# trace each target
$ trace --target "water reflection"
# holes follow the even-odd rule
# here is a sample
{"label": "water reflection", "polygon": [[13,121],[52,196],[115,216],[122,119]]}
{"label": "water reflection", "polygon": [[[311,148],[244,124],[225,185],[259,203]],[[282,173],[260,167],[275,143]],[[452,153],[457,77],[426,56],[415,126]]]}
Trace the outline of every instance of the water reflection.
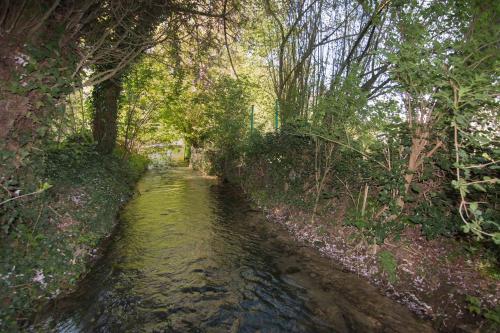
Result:
{"label": "water reflection", "polygon": [[379,295],[376,290],[356,277],[338,270],[327,260],[312,251],[292,244],[282,230],[265,222],[260,213],[251,211],[236,189],[219,185],[215,179],[203,177],[188,169],[180,167],[166,171],[151,170],[138,185],[139,195],[127,205],[122,214],[123,222],[108,252],[74,295],[57,303],[51,314],[54,330],[61,332],[358,332],[425,332],[431,330],[427,325],[415,319],[407,310]]}

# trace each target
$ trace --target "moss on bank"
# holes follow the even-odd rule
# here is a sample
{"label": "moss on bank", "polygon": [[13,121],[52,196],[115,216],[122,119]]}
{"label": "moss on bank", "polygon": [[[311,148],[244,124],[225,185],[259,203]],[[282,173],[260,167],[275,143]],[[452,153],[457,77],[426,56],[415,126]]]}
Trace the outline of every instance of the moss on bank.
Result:
{"label": "moss on bank", "polygon": [[96,153],[92,145],[80,145],[68,143],[49,150],[44,159],[43,178],[52,187],[38,195],[15,201],[15,217],[1,233],[0,258],[0,331],[16,331],[29,324],[35,314],[43,308],[49,300],[71,290],[79,279],[87,272],[93,259],[97,256],[99,244],[111,233],[116,223],[117,212],[133,193],[135,183],[143,172],[147,164],[147,159],[137,155],[130,156],[127,160],[121,159],[118,153],[108,156],[102,156]]}

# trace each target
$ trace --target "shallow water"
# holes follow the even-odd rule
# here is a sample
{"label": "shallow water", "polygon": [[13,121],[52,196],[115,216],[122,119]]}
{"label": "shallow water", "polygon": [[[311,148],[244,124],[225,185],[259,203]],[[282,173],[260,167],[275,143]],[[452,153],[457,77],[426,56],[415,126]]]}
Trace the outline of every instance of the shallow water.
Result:
{"label": "shallow water", "polygon": [[139,195],[126,206],[121,217],[122,222],[106,253],[73,295],[56,303],[50,313],[52,330],[59,332],[426,332],[431,330],[427,324],[417,319],[405,308],[380,295],[373,287],[356,276],[342,271],[312,250],[294,243],[280,227],[267,222],[261,213],[252,211],[237,189],[219,184],[216,179],[204,177],[187,168],[179,167],[164,171],[154,170],[148,172],[138,184]]}

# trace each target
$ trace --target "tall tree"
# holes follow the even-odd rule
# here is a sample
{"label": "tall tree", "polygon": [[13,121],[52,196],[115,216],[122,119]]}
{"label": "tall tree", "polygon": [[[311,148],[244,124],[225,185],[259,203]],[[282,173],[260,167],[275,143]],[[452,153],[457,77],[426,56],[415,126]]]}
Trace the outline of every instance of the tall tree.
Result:
{"label": "tall tree", "polygon": [[94,112],[93,116],[92,131],[93,137],[97,145],[98,151],[105,154],[110,154],[113,150],[115,145],[117,134],[117,121],[120,95],[122,88],[122,75],[119,74],[112,78],[95,85],[92,94],[92,100]]}
{"label": "tall tree", "polygon": [[[103,32],[109,34],[111,40],[116,43],[111,47],[119,51],[119,54],[131,54],[132,60],[149,48],[159,43],[175,43],[179,41],[177,34],[180,29],[188,34],[186,38],[197,38],[197,31],[217,29],[222,26],[226,27],[227,12],[229,9],[227,5],[228,1],[180,1],[148,0],[140,5],[134,0],[131,4],[133,10],[122,6],[127,13],[116,15],[116,10],[112,9],[100,24],[103,24]],[[100,153],[110,154],[116,143],[118,107],[121,88],[121,78],[131,61],[124,63],[120,58],[114,58],[114,62],[108,60],[102,65],[94,66],[97,77],[106,77],[107,73],[113,73],[107,80],[98,82],[94,87],[93,98],[94,113],[93,126],[93,135]],[[211,44],[209,39],[203,44]],[[159,26],[162,32],[156,31]],[[93,37],[100,38],[99,35]],[[113,30],[108,33],[109,29]]]}
{"label": "tall tree", "polygon": [[[119,54],[125,54],[129,55],[126,62],[117,57],[102,59],[93,66],[94,76],[105,78],[109,72],[112,76],[95,84],[93,89],[92,100],[94,112],[92,133],[99,152],[106,154],[113,152],[117,135],[117,120],[119,108],[119,99],[122,88],[122,77],[124,73],[134,60],[148,48],[155,44],[154,33],[157,26],[163,21],[168,26],[168,10],[158,10],[154,5],[162,5],[163,1],[133,1],[129,3],[123,1],[112,3],[107,12],[101,13],[101,20],[96,20],[96,24],[100,25],[101,29],[93,28],[86,41],[93,45],[97,43],[103,34],[108,36],[110,44],[100,47],[114,49]],[[164,36],[168,33],[163,31]]]}

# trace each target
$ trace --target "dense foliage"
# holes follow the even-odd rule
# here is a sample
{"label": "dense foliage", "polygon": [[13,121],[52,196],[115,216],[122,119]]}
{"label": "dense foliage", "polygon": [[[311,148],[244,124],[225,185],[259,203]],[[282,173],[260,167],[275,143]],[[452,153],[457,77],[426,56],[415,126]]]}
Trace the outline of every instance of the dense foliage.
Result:
{"label": "dense foliage", "polygon": [[[10,1],[0,3],[0,224],[2,232],[2,293],[22,295],[3,299],[2,318],[23,323],[32,299],[56,294],[57,287],[84,270],[76,269],[71,278],[64,275],[64,263],[44,263],[43,257],[55,251],[72,251],[79,246],[92,247],[110,228],[94,221],[102,217],[70,216],[94,225],[77,224],[73,236],[84,240],[73,244],[56,232],[50,237],[40,231],[42,226],[61,231],[50,222],[56,216],[64,222],[67,206],[53,207],[55,197],[80,187],[96,202],[108,192],[114,208],[129,188],[119,184],[120,175],[131,181],[143,167],[136,154],[155,144],[182,140],[188,149],[204,150],[209,158],[211,171],[243,185],[262,206],[289,204],[309,212],[313,224],[316,216],[337,212],[342,224],[353,226],[372,243],[380,244],[413,225],[428,239],[447,237],[498,255],[500,240],[500,186],[498,175],[500,153],[498,55],[500,2],[492,0],[371,1],[337,0],[174,1],[87,0],[81,1]],[[383,251],[378,259],[393,280],[394,259]],[[52,274],[54,284],[41,291],[40,274]],[[31,290],[23,285],[38,282]]]}

